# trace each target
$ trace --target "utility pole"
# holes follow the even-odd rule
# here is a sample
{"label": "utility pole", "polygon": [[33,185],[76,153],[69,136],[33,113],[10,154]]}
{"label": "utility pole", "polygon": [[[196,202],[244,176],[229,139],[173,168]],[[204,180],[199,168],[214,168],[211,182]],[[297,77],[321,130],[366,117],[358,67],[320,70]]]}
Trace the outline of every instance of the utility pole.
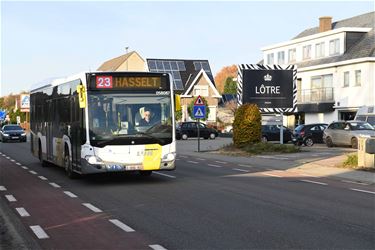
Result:
{"label": "utility pole", "polygon": [[[128,59],[126,59],[126,71],[128,71]],[[126,51],[126,54],[128,54],[128,51],[129,47],[127,46],[125,47]]]}

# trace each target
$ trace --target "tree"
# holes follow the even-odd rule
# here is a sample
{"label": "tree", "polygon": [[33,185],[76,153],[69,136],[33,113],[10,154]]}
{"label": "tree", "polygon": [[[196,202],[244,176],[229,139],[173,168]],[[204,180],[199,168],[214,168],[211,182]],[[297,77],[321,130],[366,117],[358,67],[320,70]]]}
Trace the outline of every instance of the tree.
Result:
{"label": "tree", "polygon": [[[201,97],[206,107],[206,115],[204,119],[200,119],[204,121],[207,119],[210,112],[210,109],[209,109],[207,100],[203,97]],[[193,118],[194,118],[193,111],[194,104],[195,100],[192,100],[188,107],[188,112],[190,117]]]}
{"label": "tree", "polygon": [[237,82],[233,80],[233,77],[228,77],[225,82],[224,89],[224,94],[236,94],[237,92]]}
{"label": "tree", "polygon": [[220,93],[223,93],[226,80],[230,77],[233,78],[237,77],[237,69],[236,65],[230,65],[232,66],[227,66],[222,68],[216,75],[215,77],[215,81],[216,87]]}

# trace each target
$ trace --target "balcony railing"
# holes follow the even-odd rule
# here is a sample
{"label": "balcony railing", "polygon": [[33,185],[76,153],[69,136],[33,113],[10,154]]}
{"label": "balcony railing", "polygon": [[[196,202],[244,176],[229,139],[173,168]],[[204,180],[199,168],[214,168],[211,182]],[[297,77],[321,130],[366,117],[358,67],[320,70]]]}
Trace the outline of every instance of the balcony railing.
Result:
{"label": "balcony railing", "polygon": [[301,90],[297,92],[297,99],[298,103],[308,103],[327,102],[334,102],[334,89],[332,88],[315,88],[313,89],[309,89]]}

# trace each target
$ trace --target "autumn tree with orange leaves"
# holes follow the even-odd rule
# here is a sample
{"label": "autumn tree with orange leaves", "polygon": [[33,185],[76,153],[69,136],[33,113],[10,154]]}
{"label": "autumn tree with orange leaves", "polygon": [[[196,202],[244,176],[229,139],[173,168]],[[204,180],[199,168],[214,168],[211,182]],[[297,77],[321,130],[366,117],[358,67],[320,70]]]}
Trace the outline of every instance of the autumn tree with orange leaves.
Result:
{"label": "autumn tree with orange leaves", "polygon": [[224,67],[216,74],[215,79],[215,83],[217,88],[220,93],[223,93],[224,91],[225,82],[229,76],[230,77],[234,78],[237,77],[237,69],[236,65],[232,65],[230,66],[226,66]]}

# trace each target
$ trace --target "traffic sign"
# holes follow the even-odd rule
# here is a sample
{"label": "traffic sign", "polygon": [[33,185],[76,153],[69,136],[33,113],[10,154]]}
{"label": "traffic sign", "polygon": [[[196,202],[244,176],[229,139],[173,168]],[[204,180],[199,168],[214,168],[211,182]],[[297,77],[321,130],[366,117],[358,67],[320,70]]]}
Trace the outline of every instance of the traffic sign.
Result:
{"label": "traffic sign", "polygon": [[204,119],[206,116],[206,106],[193,106],[193,114],[196,120],[197,119]]}
{"label": "traffic sign", "polygon": [[196,99],[194,103],[194,106],[205,106],[205,105],[200,95],[196,98]]}

